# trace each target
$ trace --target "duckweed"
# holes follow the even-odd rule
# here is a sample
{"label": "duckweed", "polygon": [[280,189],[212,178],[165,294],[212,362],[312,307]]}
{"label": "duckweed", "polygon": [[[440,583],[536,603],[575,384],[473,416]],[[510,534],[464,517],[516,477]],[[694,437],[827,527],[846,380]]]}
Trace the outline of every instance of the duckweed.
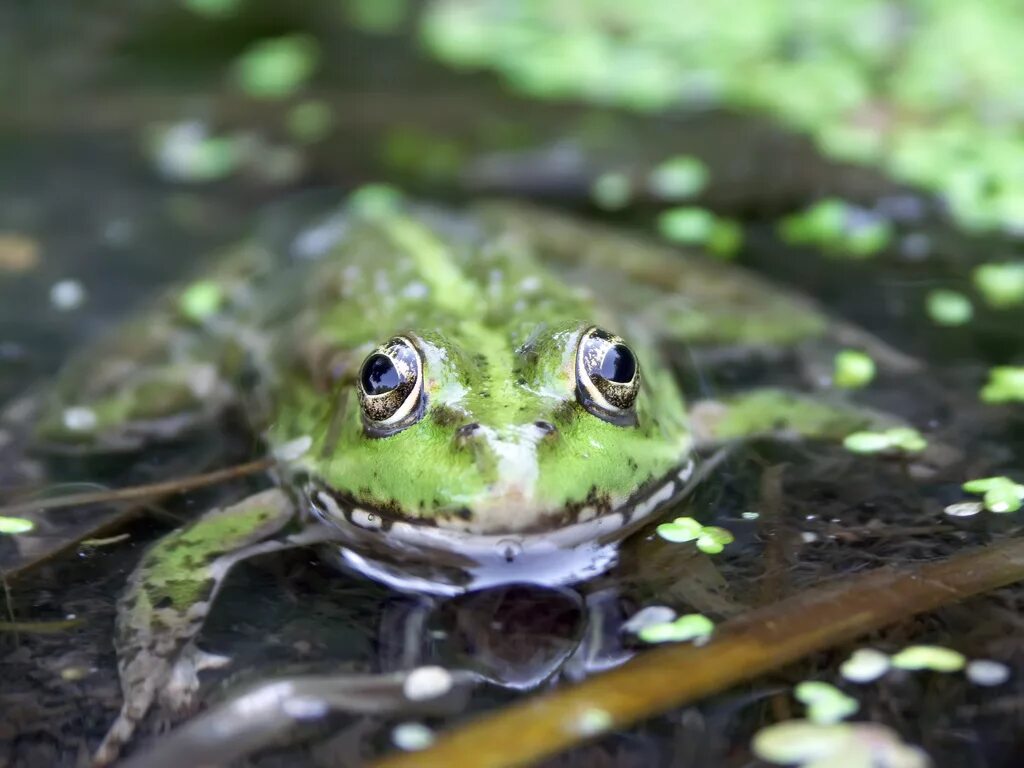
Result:
{"label": "duckweed", "polygon": [[905,427],[898,427],[878,432],[867,431],[857,432],[849,435],[844,439],[843,446],[852,452],[864,454],[897,452],[914,453],[924,450],[927,446],[927,441],[916,429]]}
{"label": "duckweed", "polygon": [[970,299],[955,290],[939,289],[928,293],[926,300],[926,311],[931,320],[941,326],[959,326],[968,323],[973,318],[974,309]]}
{"label": "duckweed", "polygon": [[678,200],[692,197],[700,193],[706,187],[708,180],[708,172],[706,167],[699,159],[689,156],[681,155],[666,160],[654,169],[649,176],[647,184],[649,191],[657,197],[667,200]]}
{"label": "duckweed", "polygon": [[906,670],[929,670],[939,672],[955,672],[963,669],[966,663],[965,657],[959,652],[939,646],[927,645],[914,645],[903,649],[891,657],[891,667]]}
{"label": "duckweed", "polygon": [[727,257],[734,255],[742,243],[742,229],[738,223],[729,219],[719,218],[706,209],[695,207],[676,207],[665,211],[658,216],[657,227],[661,235],[666,239],[677,243],[703,246],[716,255]]}
{"label": "duckweed", "polygon": [[597,206],[609,211],[622,209],[630,203],[633,193],[632,185],[629,177],[624,174],[616,172],[609,172],[600,175],[593,183],[591,187],[591,196]]}
{"label": "duckweed", "polygon": [[318,43],[308,35],[294,34],[259,41],[251,45],[235,62],[236,74],[240,86],[245,93],[254,98],[271,100],[284,98],[291,95],[305,83],[315,70],[320,54]]}
{"label": "duckweed", "polygon": [[897,733],[885,726],[869,723],[819,724],[801,720],[791,720],[763,728],[755,734],[751,747],[756,757],[771,763],[783,765],[800,765],[809,768],[822,768],[826,766],[871,766],[875,768],[927,768],[930,762],[926,754],[918,748],[904,744]]}
{"label": "duckweed", "polygon": [[1007,513],[1019,511],[1024,502],[1024,485],[1019,484],[1004,476],[975,479],[962,484],[963,490],[969,493],[982,494],[984,507],[990,511],[997,513]]}
{"label": "duckweed", "polygon": [[714,631],[714,623],[702,614],[686,614],[670,622],[652,624],[642,627],[637,634],[638,638],[645,643],[653,644],[669,642],[684,642],[689,641],[702,642],[707,640]]}
{"label": "duckweed", "polygon": [[725,546],[735,540],[733,534],[726,529],[714,526],[704,526],[695,519],[688,517],[679,517],[672,522],[659,525],[656,530],[659,536],[668,541],[679,543],[695,541],[698,549],[708,554],[717,554],[723,551]]}
{"label": "duckweed", "polygon": [[226,178],[236,171],[244,159],[246,147],[244,141],[238,137],[212,135],[204,123],[197,121],[185,121],[174,125],[156,127],[150,131],[148,141],[149,149],[158,170],[163,176],[171,180],[195,183],[211,182]]}
{"label": "duckweed", "polygon": [[393,186],[377,183],[364,185],[351,193],[348,200],[349,207],[359,215],[371,218],[388,215],[396,211],[401,205],[404,198],[401,192]]}
{"label": "duckweed", "polygon": [[843,350],[835,355],[833,380],[836,385],[842,388],[852,389],[861,388],[867,385],[874,379],[876,372],[876,367],[873,359],[868,355],[862,352],[854,350]]}
{"label": "duckweed", "polygon": [[9,534],[11,535],[25,533],[34,529],[34,522],[25,518],[4,516],[0,516],[0,534]]}
{"label": "duckweed", "polygon": [[195,322],[201,322],[212,316],[220,309],[224,298],[222,288],[213,280],[202,280],[191,284],[183,292],[178,301],[179,311],[187,318]]}
{"label": "duckweed", "polygon": [[[422,17],[421,34],[428,50],[444,62],[463,70],[494,68],[519,92],[543,99],[571,99],[644,111],[715,106],[762,114],[811,137],[823,152],[838,159],[877,166],[898,181],[930,190],[944,199],[951,214],[964,226],[975,230],[1002,229],[1013,232],[1024,230],[1024,137],[1020,132],[1024,71],[1011,56],[994,56],[993,51],[1015,51],[1024,35],[1024,5],[1012,3],[965,3],[908,0],[897,7],[872,0],[834,0],[793,6],[785,0],[714,0],[686,6],[686,24],[679,23],[679,8],[663,0],[636,0],[627,7],[604,0],[576,0],[567,13],[564,4],[517,0],[499,3],[464,0],[432,0]],[[874,254],[889,236],[885,223],[873,223],[854,237],[854,256]],[[744,23],[722,23],[723,19],[742,19]]]}
{"label": "duckweed", "polygon": [[983,402],[996,404],[1015,401],[1024,402],[1024,366],[1002,366],[992,368],[989,373],[989,380],[981,391],[980,395]]}
{"label": "duckweed", "polygon": [[1024,304],[1024,262],[1011,262],[985,264],[975,268],[972,275],[975,286],[982,295],[988,305],[997,309],[1003,309]]}
{"label": "duckweed", "polygon": [[813,723],[827,724],[836,723],[856,713],[859,709],[859,703],[854,699],[830,684],[818,681],[806,681],[797,685],[794,691],[795,697],[808,708],[807,717]]}
{"label": "duckweed", "polygon": [[788,242],[799,245],[813,245],[821,248],[826,254],[854,258],[866,258],[877,254],[890,243],[893,233],[889,222],[872,212],[837,199],[825,199],[815,204],[804,212],[785,218],[781,223],[779,229],[781,236]]}

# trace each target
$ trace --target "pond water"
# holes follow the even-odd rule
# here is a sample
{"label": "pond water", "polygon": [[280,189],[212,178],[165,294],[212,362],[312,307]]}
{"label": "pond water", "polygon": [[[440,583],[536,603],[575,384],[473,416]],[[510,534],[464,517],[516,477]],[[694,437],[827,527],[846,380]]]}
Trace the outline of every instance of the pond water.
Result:
{"label": "pond water", "polygon": [[[640,193],[624,206],[603,204],[594,183],[609,172],[639,179],[668,157],[698,158],[709,179],[690,202],[743,228],[735,262],[811,296],[841,320],[866,329],[926,365],[910,382],[881,378],[862,402],[904,418],[948,451],[940,468],[852,453],[840,446],[756,440],[732,452],[709,481],[667,514],[727,528],[735,538],[707,571],[647,528],[627,543],[618,567],[581,590],[516,586],[446,601],[407,595],[339,570],[311,549],[275,554],[240,564],[226,582],[199,642],[206,651],[231,657],[230,665],[203,673],[200,700],[207,709],[246,685],[283,673],[383,673],[429,663],[472,672],[477,681],[465,701],[433,712],[342,715],[302,724],[291,745],[275,744],[239,759],[238,765],[362,765],[423,734],[396,724],[414,722],[438,731],[621,662],[645,645],[621,630],[621,623],[649,604],[707,613],[717,621],[880,565],[924,563],[1020,533],[1019,516],[982,511],[965,518],[943,513],[949,505],[976,498],[960,490],[968,479],[996,475],[1023,479],[1024,425],[1019,404],[987,405],[978,397],[992,366],[1020,363],[1020,306],[975,300],[971,322],[942,326],[926,311],[937,289],[969,293],[979,264],[1020,258],[1020,238],[958,230],[941,203],[874,170],[825,159],[809,140],[764,117],[727,109],[671,110],[647,114],[518,96],[490,73],[451,70],[429,58],[409,17],[394,29],[365,3],[108,2],[103,8],[69,1],[0,6],[0,398],[10,412],[0,434],[0,503],[182,477],[260,457],[259,448],[233,429],[115,460],[42,459],[27,447],[17,414],[22,396],[42,389],[70,354],[152,303],[162,290],[202,269],[213,251],[254,230],[271,245],[290,235],[296,215],[371,182],[387,182],[418,196],[458,204],[485,196],[514,196],[656,238],[666,201]],[[834,682],[859,699],[858,720],[885,724],[941,766],[1015,766],[1024,752],[1024,590],[1008,587],[904,622],[552,758],[544,765],[749,766],[753,735],[766,724],[803,716],[790,689],[806,679]],[[10,766],[83,766],[116,714],[121,698],[112,639],[115,601],[145,546],[205,509],[267,484],[257,475],[140,504],[84,506],[42,514],[34,534],[0,534],[7,607],[0,639],[0,761]],[[1009,681],[986,688],[959,674],[896,671],[869,685],[851,686],[836,670],[854,650],[868,646],[890,653],[925,642],[1007,665]],[[831,197],[848,201],[850,216],[885,222],[888,238],[871,259],[838,258],[830,245],[786,236],[779,222]],[[313,74],[279,99],[245,88],[237,58],[257,42],[292,35],[320,41]],[[743,359],[706,371],[700,358],[678,362],[688,396],[703,397],[760,375],[760,363]],[[174,719],[161,712],[145,721],[133,748],[151,747]],[[591,659],[580,649],[584,636],[601,640]],[[1012,294],[1013,272],[992,279]]]}

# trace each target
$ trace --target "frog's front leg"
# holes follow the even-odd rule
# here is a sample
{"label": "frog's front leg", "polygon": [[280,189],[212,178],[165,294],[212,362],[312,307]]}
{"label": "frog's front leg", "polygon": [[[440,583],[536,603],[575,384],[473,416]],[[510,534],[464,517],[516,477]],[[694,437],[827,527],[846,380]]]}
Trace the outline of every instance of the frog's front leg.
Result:
{"label": "frog's front leg", "polygon": [[155,543],[143,556],[118,603],[114,639],[123,696],[122,710],[95,754],[95,765],[106,765],[113,761],[157,698],[169,711],[180,711],[190,704],[198,686],[197,671],[227,661],[198,650],[193,644],[219,588],[231,567],[241,560],[269,551],[302,544],[297,540],[269,540],[294,518],[294,504],[282,491],[275,489],[255,494],[231,506],[215,509]]}

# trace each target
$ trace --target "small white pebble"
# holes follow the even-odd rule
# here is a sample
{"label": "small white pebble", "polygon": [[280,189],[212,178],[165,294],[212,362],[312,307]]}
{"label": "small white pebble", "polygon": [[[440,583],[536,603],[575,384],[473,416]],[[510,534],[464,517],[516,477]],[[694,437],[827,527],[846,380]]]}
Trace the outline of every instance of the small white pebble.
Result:
{"label": "small white pebble", "polygon": [[890,667],[890,661],[888,655],[877,650],[869,648],[862,648],[855,651],[840,667],[840,672],[844,678],[853,682],[864,683],[874,681],[886,673]]}
{"label": "small white pebble", "polygon": [[50,294],[50,302],[56,308],[62,311],[69,311],[79,308],[84,301],[86,294],[83,285],[75,280],[68,279],[58,282],[51,287]]}
{"label": "small white pebble", "polygon": [[87,432],[95,429],[98,423],[98,419],[94,411],[89,408],[80,406],[76,406],[65,409],[62,415],[63,424],[69,430],[79,432]]}
{"label": "small white pebble", "polygon": [[642,608],[621,626],[624,631],[636,634],[648,626],[670,622],[676,618],[676,612],[672,609],[666,606],[655,605]]}
{"label": "small white pebble", "polygon": [[759,519],[760,515],[757,511],[748,511],[741,514],[742,519],[747,520],[755,520]]}
{"label": "small white pebble", "polygon": [[392,741],[397,748],[407,751],[418,751],[428,747],[434,742],[434,734],[432,730],[423,724],[412,722],[398,724],[391,732]]}
{"label": "small white pebble", "polygon": [[1004,683],[1010,678],[1010,671],[1007,665],[996,661],[983,659],[969,662],[966,667],[966,676],[973,683],[984,686],[996,686]]}
{"label": "small white pebble", "polygon": [[801,540],[805,543],[812,543],[817,541],[819,537],[816,533],[812,532],[808,532],[804,531],[806,532],[801,532]]}
{"label": "small white pebble", "polygon": [[453,681],[451,675],[447,670],[439,666],[424,666],[411,671],[407,676],[403,685],[403,694],[411,701],[422,701],[436,698],[445,694],[452,689]]}
{"label": "small white pebble", "polygon": [[969,517],[978,514],[983,508],[983,502],[978,502],[969,501],[952,504],[944,508],[944,513],[949,516],[956,517]]}
{"label": "small white pebble", "polygon": [[299,459],[308,452],[311,447],[313,442],[311,436],[304,435],[278,446],[273,452],[274,457],[278,460],[284,462],[291,462]]}

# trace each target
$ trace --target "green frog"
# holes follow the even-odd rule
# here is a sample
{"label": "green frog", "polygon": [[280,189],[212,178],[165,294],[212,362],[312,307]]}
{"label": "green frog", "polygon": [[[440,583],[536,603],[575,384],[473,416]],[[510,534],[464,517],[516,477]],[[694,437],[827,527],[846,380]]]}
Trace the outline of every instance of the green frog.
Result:
{"label": "green frog", "polygon": [[[460,212],[362,193],[273,248],[257,238],[222,254],[208,274],[171,293],[133,322],[70,363],[53,390],[35,432],[38,443],[51,450],[83,454],[133,451],[215,425],[226,412],[239,414],[273,460],[273,488],[206,513],[152,545],[142,556],[118,605],[115,640],[124,699],[122,710],[96,755],[99,764],[111,762],[155,701],[170,712],[186,709],[196,696],[198,670],[226,661],[204,654],[194,643],[228,570],[242,559],[283,548],[320,544],[343,566],[405,592],[452,595],[509,583],[568,585],[594,578],[615,563],[618,543],[665,511],[694,478],[696,447],[778,430],[831,439],[887,419],[863,408],[820,397],[822,361],[852,343],[897,368],[907,362],[874,340],[827,319],[815,305],[744,272],[626,234],[522,206],[489,204]],[[681,364],[697,355],[705,366],[729,359],[762,360],[764,387],[732,392],[688,408],[676,375]]]}

